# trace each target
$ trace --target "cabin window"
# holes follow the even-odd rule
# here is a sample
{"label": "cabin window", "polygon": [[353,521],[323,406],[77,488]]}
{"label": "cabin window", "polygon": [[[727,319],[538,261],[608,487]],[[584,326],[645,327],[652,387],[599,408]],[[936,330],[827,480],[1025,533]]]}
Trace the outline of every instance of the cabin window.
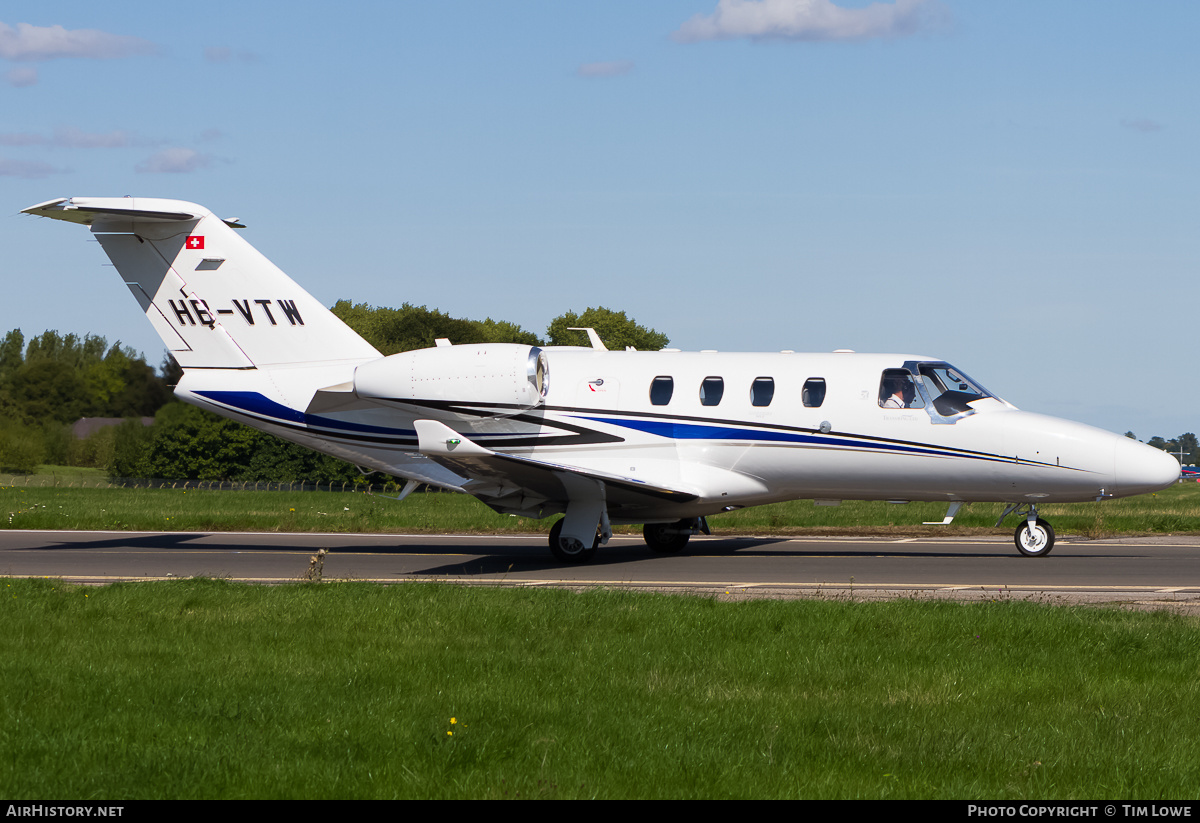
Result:
{"label": "cabin window", "polygon": [[700,401],[703,406],[715,406],[719,404],[723,396],[724,384],[723,378],[719,377],[708,377],[703,380],[700,390]]}
{"label": "cabin window", "polygon": [[773,378],[769,377],[760,377],[754,379],[751,388],[751,400],[752,406],[761,407],[769,406],[773,398],[775,387]]}
{"label": "cabin window", "polygon": [[880,386],[878,403],[881,408],[890,409],[915,408],[924,408],[924,402],[921,396],[917,391],[911,373],[904,369],[885,369],[882,375]]}
{"label": "cabin window", "polygon": [[673,378],[669,376],[658,376],[653,379],[650,389],[650,400],[653,405],[660,406],[667,405],[671,400],[673,393]]}
{"label": "cabin window", "polygon": [[802,391],[802,402],[805,407],[814,408],[821,407],[825,398],[826,388],[826,382],[824,378],[811,378],[805,381]]}

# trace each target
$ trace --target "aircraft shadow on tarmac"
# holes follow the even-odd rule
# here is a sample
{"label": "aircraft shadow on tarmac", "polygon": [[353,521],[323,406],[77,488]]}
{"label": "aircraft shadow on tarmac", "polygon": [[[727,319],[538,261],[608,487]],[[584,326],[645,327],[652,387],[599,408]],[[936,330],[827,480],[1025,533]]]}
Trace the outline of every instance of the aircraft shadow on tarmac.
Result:
{"label": "aircraft shadow on tarmac", "polygon": [[[1004,559],[1016,562],[1032,562],[1012,551],[1009,543],[983,547],[978,551],[965,552],[942,549],[935,545],[927,549],[913,548],[907,543],[903,549],[883,545],[868,550],[831,548],[828,544],[789,544],[788,538],[726,538],[692,543],[679,554],[671,555],[652,554],[640,543],[619,544],[602,547],[588,563],[578,566],[564,565],[547,556],[543,548],[536,546],[516,547],[502,554],[479,555],[451,563],[436,563],[426,568],[408,571],[408,575],[435,576],[493,575],[519,571],[525,573],[542,570],[569,576],[572,569],[625,566],[650,562],[661,563],[694,556],[784,558],[835,558],[988,559]],[[463,546],[441,544],[419,548],[432,554],[443,552],[462,552]],[[1062,554],[1062,558],[1085,559],[1088,555]],[[407,553],[417,547],[406,546],[397,553]]]}
{"label": "aircraft shadow on tarmac", "polygon": [[[840,548],[842,541],[827,543],[793,542],[781,537],[735,537],[694,541],[677,555],[652,554],[640,541],[623,540],[599,549],[591,561],[581,565],[564,565],[551,558],[542,542],[508,543],[501,552],[498,546],[473,540],[460,542],[440,536],[430,536],[428,542],[417,536],[407,536],[404,543],[379,541],[363,542],[359,536],[347,535],[344,540],[332,535],[297,535],[293,543],[285,535],[265,534],[266,542],[253,541],[246,536],[200,532],[115,535],[89,540],[65,540],[47,548],[52,551],[67,550],[137,549],[252,553],[259,552],[312,552],[325,547],[331,555],[365,553],[376,555],[425,556],[431,565],[398,572],[397,577],[493,576],[512,572],[543,573],[556,578],[592,577],[596,574],[575,574],[599,568],[668,563],[689,557],[794,558],[905,558],[917,560],[956,559],[1003,559],[1024,563],[1036,562],[1017,555],[1007,543],[981,545],[971,552],[942,548],[937,544],[880,544],[867,548]],[[1040,562],[1056,562],[1070,557],[1080,561],[1093,556],[1075,551],[1056,554]]]}
{"label": "aircraft shadow on tarmac", "polygon": [[[79,541],[75,540],[65,540],[55,545],[47,545],[44,550],[80,550],[126,548],[169,549],[173,548],[188,549],[199,548],[186,544],[208,536],[208,533],[198,532],[196,533],[178,533],[146,534],[131,536],[119,536],[100,539]],[[265,547],[246,547],[248,548],[269,548]]]}

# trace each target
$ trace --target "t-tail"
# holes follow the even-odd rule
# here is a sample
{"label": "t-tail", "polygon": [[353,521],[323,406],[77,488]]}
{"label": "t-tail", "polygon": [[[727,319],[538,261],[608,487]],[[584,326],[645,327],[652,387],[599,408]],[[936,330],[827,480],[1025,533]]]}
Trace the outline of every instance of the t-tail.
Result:
{"label": "t-tail", "polygon": [[332,364],[380,357],[376,350],[236,233],[237,221],[220,219],[203,206],[183,201],[143,198],[62,198],[23,209],[25,213],[88,225],[173,356],[184,369],[249,369],[300,364]]}

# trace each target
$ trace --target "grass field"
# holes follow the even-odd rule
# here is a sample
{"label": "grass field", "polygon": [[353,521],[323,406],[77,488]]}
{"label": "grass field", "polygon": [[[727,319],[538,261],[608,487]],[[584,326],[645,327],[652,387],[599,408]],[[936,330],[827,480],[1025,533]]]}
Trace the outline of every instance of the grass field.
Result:
{"label": "grass field", "polygon": [[257,587],[205,580],[83,588],[52,581],[6,580],[0,653],[0,785],[9,799],[260,798],[691,798],[698,797],[1046,799],[1068,798],[1187,799],[1200,795],[1200,737],[1197,620],[1181,616],[1021,603],[790,601],[725,602],[614,591],[479,589],[432,585],[309,584]]}
{"label": "grass field", "polygon": [[[17,478],[0,487],[0,525],[9,528],[40,529],[105,529],[165,531],[263,531],[449,533],[545,532],[556,518],[537,520],[500,515],[466,495],[430,492],[414,494],[402,502],[363,492],[222,491],[200,488],[128,489],[79,484],[64,477],[61,485],[25,485]],[[1002,508],[999,504],[973,504],[965,507],[950,527],[920,525],[926,521],[940,521],[946,512],[945,504],[921,503],[894,505],[881,502],[848,501],[837,507],[819,507],[805,500],[735,511],[709,518],[715,532],[744,534],[933,535],[1011,534],[1016,522],[993,528]],[[1058,532],[1094,538],[1123,534],[1200,534],[1200,483],[1180,483],[1158,494],[1093,503],[1045,505],[1039,512]],[[638,531],[640,527],[618,527],[617,531]]]}
{"label": "grass field", "polygon": [[[585,592],[345,583],[256,587],[204,580],[78,588],[56,580],[6,580],[0,646],[0,787],[9,798],[678,798],[699,797],[1045,799],[1189,799],[1200,793],[1200,720],[1192,710],[1200,691],[1196,617],[1031,603],[861,602],[845,599],[740,602],[599,590]],[[500,516],[463,494],[418,493],[401,502],[362,493],[112,489],[93,485],[0,486],[0,511],[8,528],[414,532],[545,531],[550,522]],[[714,516],[713,529],[725,533],[991,534],[999,506],[968,506],[949,529],[919,526],[944,514],[943,505],[852,503],[831,509],[802,501]],[[1200,533],[1200,485],[1180,484],[1154,496],[1042,508],[1062,535]]]}

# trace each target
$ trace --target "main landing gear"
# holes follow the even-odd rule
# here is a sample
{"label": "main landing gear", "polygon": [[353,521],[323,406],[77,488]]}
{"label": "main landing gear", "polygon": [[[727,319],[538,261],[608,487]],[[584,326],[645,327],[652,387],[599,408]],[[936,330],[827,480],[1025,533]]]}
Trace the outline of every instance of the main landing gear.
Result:
{"label": "main landing gear", "polygon": [[691,535],[698,533],[711,534],[705,517],[700,518],[682,519],[674,523],[648,523],[643,526],[643,538],[651,551],[660,554],[674,554],[682,550],[688,543]]}
{"label": "main landing gear", "polygon": [[1017,528],[1014,537],[1015,546],[1022,555],[1033,557],[1041,557],[1049,554],[1055,544],[1055,532],[1048,522],[1037,517],[1036,505],[1027,503],[1008,505],[997,522],[997,527],[1001,525],[1005,517],[1012,513],[1016,513],[1025,517]]}
{"label": "main landing gear", "polygon": [[584,542],[574,537],[563,537],[562,530],[565,518],[559,520],[552,526],[549,537],[549,543],[550,549],[555,558],[564,563],[581,563],[589,561],[594,555],[601,542],[598,532],[591,546],[585,546]]}
{"label": "main landing gear", "polygon": [[[660,554],[675,554],[685,548],[692,534],[711,534],[705,517],[680,520],[672,523],[649,523],[644,526],[643,537],[651,551]],[[567,518],[561,518],[550,528],[549,547],[555,558],[564,563],[583,563],[591,560],[599,546],[605,541],[599,530],[607,526],[607,519],[602,521],[590,546],[576,536],[563,535],[563,525]]]}

